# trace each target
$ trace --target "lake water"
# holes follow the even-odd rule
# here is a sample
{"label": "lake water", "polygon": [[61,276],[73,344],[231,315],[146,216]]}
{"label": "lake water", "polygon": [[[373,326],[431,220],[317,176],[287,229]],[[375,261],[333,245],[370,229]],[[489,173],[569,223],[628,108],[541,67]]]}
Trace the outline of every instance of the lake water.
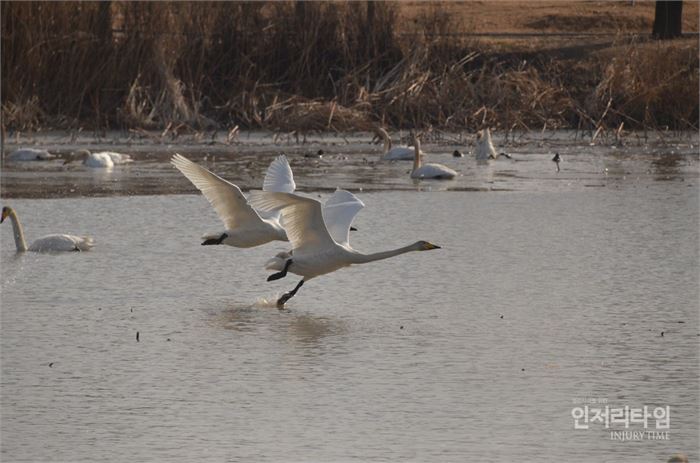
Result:
{"label": "lake water", "polygon": [[[199,245],[201,235],[221,228],[208,202],[165,162],[170,152],[148,153],[127,167],[101,174],[55,162],[3,167],[3,198],[18,211],[29,240],[51,232],[90,233],[97,243],[93,252],[58,255],[15,254],[10,225],[0,225],[1,291],[1,460],[6,461],[549,461],[621,462],[662,461],[679,452],[698,462],[699,303],[698,144],[682,149],[557,146],[564,159],[557,175],[548,146],[522,145],[513,152],[520,161],[478,166],[471,158],[453,159],[447,146],[434,159],[458,169],[463,175],[453,182],[413,182],[407,178],[408,163],[373,163],[369,153],[345,153],[342,145],[318,160],[291,153],[297,184],[310,194],[323,197],[334,186],[351,188],[368,206],[358,215],[350,242],[363,253],[394,248],[425,238],[443,248],[350,268],[309,281],[281,312],[271,302],[298,282],[295,274],[268,284],[265,259],[288,246],[279,242],[251,249]],[[611,431],[626,428],[589,422],[589,429],[574,429],[573,408],[671,407],[667,440],[611,440]],[[209,167],[238,182],[255,187],[275,148],[261,154],[252,149],[233,159],[206,160]],[[652,417],[647,425],[632,422],[627,431],[658,431]],[[203,163],[206,153],[192,151],[189,156]]]}

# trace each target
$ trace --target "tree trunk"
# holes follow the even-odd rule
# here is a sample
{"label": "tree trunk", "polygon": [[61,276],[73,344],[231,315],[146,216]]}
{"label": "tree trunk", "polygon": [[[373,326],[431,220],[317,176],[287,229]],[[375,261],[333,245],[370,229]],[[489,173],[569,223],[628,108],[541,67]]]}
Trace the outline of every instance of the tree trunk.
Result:
{"label": "tree trunk", "polygon": [[656,0],[655,18],[653,26],[652,36],[657,39],[670,39],[680,37],[682,28],[682,0]]}

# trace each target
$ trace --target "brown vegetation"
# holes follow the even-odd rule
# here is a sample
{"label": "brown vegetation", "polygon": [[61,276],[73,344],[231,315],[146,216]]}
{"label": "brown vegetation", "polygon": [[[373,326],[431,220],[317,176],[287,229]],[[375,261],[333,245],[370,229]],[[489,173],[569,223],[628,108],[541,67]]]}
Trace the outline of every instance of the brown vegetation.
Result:
{"label": "brown vegetation", "polygon": [[[620,36],[611,44],[573,44],[536,48],[496,44],[490,38],[456,35],[456,31],[477,30],[475,16],[452,14],[452,10],[462,4],[418,4],[406,23],[406,7],[392,2],[2,2],[2,113],[4,126],[21,130],[45,127],[142,128],[189,127],[193,129],[230,127],[263,128],[280,131],[309,130],[366,130],[378,122],[395,127],[436,127],[474,130],[486,124],[507,129],[619,127],[693,129],[698,127],[698,45],[696,39],[660,43]],[[577,22],[561,12],[548,10],[540,19],[525,15],[521,27],[549,28],[560,23],[575,32]],[[601,13],[601,28],[611,22],[631,29],[646,21],[638,17],[615,19]],[[581,16],[592,23],[595,16]]]}

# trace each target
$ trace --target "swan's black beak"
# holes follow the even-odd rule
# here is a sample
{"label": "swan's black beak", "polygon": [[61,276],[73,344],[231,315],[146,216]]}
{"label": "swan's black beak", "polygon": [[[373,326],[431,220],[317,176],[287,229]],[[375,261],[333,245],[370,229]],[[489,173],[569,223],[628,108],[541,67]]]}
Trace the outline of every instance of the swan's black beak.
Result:
{"label": "swan's black beak", "polygon": [[358,231],[358,229],[354,227],[350,227],[350,231]]}
{"label": "swan's black beak", "polygon": [[4,222],[5,218],[6,219],[9,214],[9,210],[7,207],[3,207],[2,212],[0,218],[0,223]]}
{"label": "swan's black beak", "polygon": [[441,249],[441,247],[437,245],[428,242],[424,242],[422,248],[424,250],[430,250],[437,249]]}

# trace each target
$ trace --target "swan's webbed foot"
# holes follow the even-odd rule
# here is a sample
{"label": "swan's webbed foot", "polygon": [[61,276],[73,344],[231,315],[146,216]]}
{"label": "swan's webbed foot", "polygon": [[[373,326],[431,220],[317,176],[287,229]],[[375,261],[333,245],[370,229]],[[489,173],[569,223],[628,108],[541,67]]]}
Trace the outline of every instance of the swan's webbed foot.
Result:
{"label": "swan's webbed foot", "polygon": [[284,307],[285,303],[295,295],[304,282],[303,278],[297,285],[294,289],[282,295],[278,300],[276,304],[278,309],[282,310]]}
{"label": "swan's webbed foot", "polygon": [[286,276],[289,268],[292,263],[292,259],[288,259],[285,264],[283,270],[277,273],[271,274],[267,279],[268,282],[280,279]]}
{"label": "swan's webbed foot", "polygon": [[218,245],[222,244],[223,240],[224,240],[229,236],[225,233],[222,234],[222,235],[217,238],[209,238],[200,244],[203,245]]}

